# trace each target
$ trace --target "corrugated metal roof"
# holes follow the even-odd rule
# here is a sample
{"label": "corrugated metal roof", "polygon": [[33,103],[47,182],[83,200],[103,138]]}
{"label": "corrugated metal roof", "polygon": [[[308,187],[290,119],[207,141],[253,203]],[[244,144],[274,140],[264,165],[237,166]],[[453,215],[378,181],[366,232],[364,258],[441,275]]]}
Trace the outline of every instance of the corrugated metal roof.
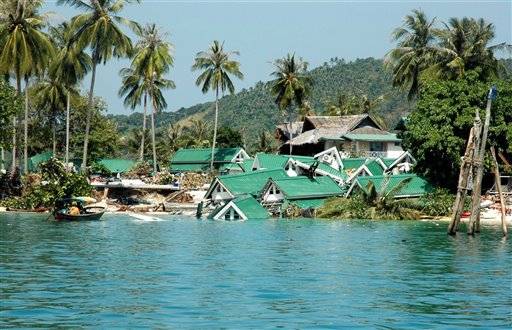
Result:
{"label": "corrugated metal roof", "polygon": [[363,165],[368,160],[365,158],[343,158],[342,160],[343,166],[345,170],[350,169],[356,169]]}
{"label": "corrugated metal roof", "polygon": [[252,171],[252,167],[254,162],[254,159],[250,158],[243,161],[242,167],[245,173],[246,172],[250,172]]}
{"label": "corrugated metal roof", "polygon": [[224,215],[232,209],[238,214],[240,219],[267,219],[269,215],[268,211],[262,206],[260,204],[256,199],[249,195],[244,195],[238,197],[226,204],[214,210],[208,217],[210,219],[224,219]]}
{"label": "corrugated metal roof", "polygon": [[369,141],[390,142],[399,142],[402,140],[398,138],[397,138],[396,134],[358,134],[351,133],[343,135],[343,137],[349,140],[356,141]]}
{"label": "corrugated metal roof", "polygon": [[264,169],[283,169],[288,161],[289,157],[289,156],[260,153],[257,153],[255,159],[254,163],[259,165],[259,168]]}
{"label": "corrugated metal roof", "polygon": [[53,158],[53,152],[49,151],[50,152],[41,153],[29,158],[28,166],[30,171],[32,171],[37,170],[40,164],[40,163],[48,161],[52,156]]}
{"label": "corrugated metal roof", "polygon": [[327,198],[319,198],[317,199],[304,199],[294,200],[288,201],[288,204],[294,205],[302,209],[306,209],[311,208],[318,209],[322,207],[326,199]]}
{"label": "corrugated metal roof", "polygon": [[136,164],[136,160],[118,159],[102,159],[97,162],[97,163],[103,165],[109,170],[114,173],[124,173],[130,171],[132,167]]}
{"label": "corrugated metal roof", "polygon": [[366,163],[365,164],[368,169],[372,174],[373,175],[383,175],[384,171],[384,168],[374,159],[372,160],[371,160]]}
{"label": "corrugated metal roof", "polygon": [[274,180],[273,181],[288,199],[302,199],[317,198],[342,195],[343,191],[336,183],[333,179],[328,176],[318,176],[315,178],[311,179],[305,176],[299,176],[290,178]]}
{"label": "corrugated metal roof", "polygon": [[356,178],[358,184],[363,190],[367,191],[367,186],[370,181],[372,181],[376,187],[377,191],[381,192],[380,191],[388,179],[389,183],[385,193],[387,193],[397,185],[401,182],[411,177],[411,181],[405,186],[397,192],[396,191],[395,197],[413,197],[420,196],[432,190],[432,186],[428,182],[414,174],[400,174],[398,175],[391,175],[369,176],[362,176]]}
{"label": "corrugated metal roof", "polygon": [[210,164],[192,163],[190,164],[171,164],[170,170],[173,171],[185,172],[204,171],[208,171]]}
{"label": "corrugated metal roof", "polygon": [[[171,164],[180,163],[207,163],[211,162],[211,148],[204,148],[202,149],[180,149],[175,153],[171,159]],[[215,157],[214,162],[231,162],[231,161],[242,148],[215,148]]]}
{"label": "corrugated metal roof", "polygon": [[283,169],[271,169],[269,170],[259,170],[238,174],[219,176],[218,179],[233,195],[250,194],[256,194],[263,188],[270,178],[280,179],[289,177]]}

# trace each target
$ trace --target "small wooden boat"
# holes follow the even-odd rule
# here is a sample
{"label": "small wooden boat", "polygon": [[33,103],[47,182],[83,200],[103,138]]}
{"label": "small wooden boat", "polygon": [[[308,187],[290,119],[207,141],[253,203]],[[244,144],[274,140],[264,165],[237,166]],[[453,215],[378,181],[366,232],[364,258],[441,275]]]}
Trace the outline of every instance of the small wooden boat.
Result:
{"label": "small wooden boat", "polygon": [[106,205],[98,204],[92,204],[97,202],[95,199],[88,197],[74,197],[72,198],[67,198],[57,201],[55,209],[53,213],[55,220],[62,221],[77,221],[98,220],[102,217],[106,210]]}

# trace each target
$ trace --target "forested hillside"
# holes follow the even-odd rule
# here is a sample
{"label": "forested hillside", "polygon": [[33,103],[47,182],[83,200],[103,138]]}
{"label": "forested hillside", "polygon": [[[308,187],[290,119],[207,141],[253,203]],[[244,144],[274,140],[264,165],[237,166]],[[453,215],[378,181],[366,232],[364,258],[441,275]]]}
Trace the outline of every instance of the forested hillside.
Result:
{"label": "forested hillside", "polygon": [[[349,62],[338,59],[333,59],[310,71],[315,83],[313,87],[313,94],[309,101],[315,114],[320,115],[325,111],[327,98],[335,98],[338,93],[344,94],[367,95],[369,100],[373,100],[383,95],[384,99],[373,111],[382,117],[391,129],[400,117],[408,112],[410,106],[404,94],[391,87],[391,80],[390,73],[384,70],[382,60],[367,58]],[[258,82],[252,88],[242,90],[234,95],[228,95],[223,97],[220,102],[219,126],[228,126],[238,130],[245,130],[248,144],[263,132],[273,132],[276,125],[284,122],[283,115],[278,110],[270,93],[270,87],[268,82]],[[166,129],[172,122],[185,126],[192,115],[209,122],[213,122],[214,111],[212,103],[205,103],[186,108],[182,108],[175,112],[164,112],[156,116],[156,126],[160,129]],[[112,115],[108,116],[115,121],[121,134],[125,134],[133,127],[142,127],[142,116],[139,112],[129,116],[125,115]]]}

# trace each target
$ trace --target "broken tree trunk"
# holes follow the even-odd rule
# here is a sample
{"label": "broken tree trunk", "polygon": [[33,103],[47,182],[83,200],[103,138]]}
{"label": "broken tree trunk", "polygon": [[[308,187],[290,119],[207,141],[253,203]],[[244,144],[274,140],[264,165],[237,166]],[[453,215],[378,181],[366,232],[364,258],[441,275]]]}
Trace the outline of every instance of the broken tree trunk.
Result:
{"label": "broken tree trunk", "polygon": [[483,175],[483,165],[485,157],[485,150],[490,120],[490,116],[492,100],[496,97],[496,86],[492,86],[488,94],[488,99],[486,109],[485,120],[480,146],[480,150],[478,154],[478,158],[476,162],[477,170],[476,177],[474,177],[474,181],[472,195],[472,203],[470,219],[469,224],[467,230],[468,235],[474,235],[475,231],[479,232],[480,222],[480,208],[481,186]]}
{"label": "broken tree trunk", "polygon": [[453,208],[452,219],[448,228],[448,234],[455,235],[458,229],[459,223],[460,223],[461,213],[463,211],[464,201],[467,194],[469,179],[472,168],[472,166],[475,150],[475,146],[478,142],[477,140],[481,130],[481,124],[478,109],[475,112],[475,120],[469,136],[467,146],[461,164],[456,197]]}
{"label": "broken tree trunk", "polygon": [[491,153],[493,160],[495,178],[496,182],[496,186],[498,191],[498,195],[500,200],[501,212],[501,217],[502,231],[504,238],[508,235],[506,223],[506,207],[502,191],[500,175],[499,168],[495,153],[494,146],[492,146],[491,149]]}

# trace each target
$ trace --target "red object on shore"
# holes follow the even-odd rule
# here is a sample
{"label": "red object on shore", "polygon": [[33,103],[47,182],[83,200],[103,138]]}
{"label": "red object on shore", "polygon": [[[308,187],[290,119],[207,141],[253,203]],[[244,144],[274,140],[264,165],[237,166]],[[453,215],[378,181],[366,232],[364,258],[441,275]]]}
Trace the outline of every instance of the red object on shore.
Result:
{"label": "red object on shore", "polygon": [[462,212],[461,215],[461,217],[470,217],[471,213],[469,212]]}

